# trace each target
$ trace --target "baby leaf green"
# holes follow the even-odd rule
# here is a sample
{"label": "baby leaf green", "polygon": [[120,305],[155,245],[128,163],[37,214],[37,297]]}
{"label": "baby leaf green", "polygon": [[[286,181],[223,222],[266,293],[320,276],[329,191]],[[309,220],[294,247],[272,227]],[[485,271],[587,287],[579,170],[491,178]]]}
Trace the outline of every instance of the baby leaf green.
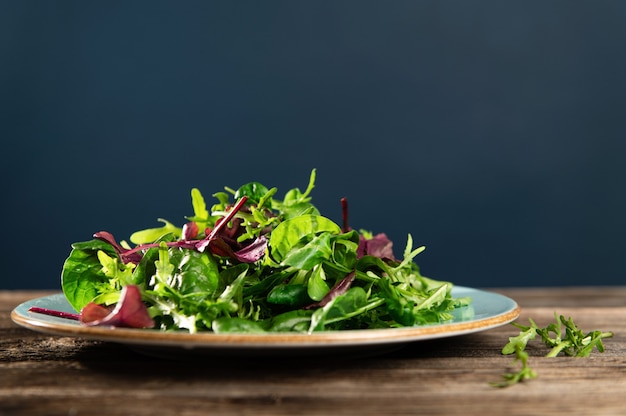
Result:
{"label": "baby leaf green", "polygon": [[300,244],[303,239],[310,240],[319,233],[326,232],[337,234],[341,233],[341,228],[331,220],[325,217],[317,215],[304,215],[298,217],[283,221],[273,230],[269,240],[270,254],[275,262],[280,263],[289,255],[291,250],[296,246]]}
{"label": "baby leaf green", "polygon": [[181,236],[182,229],[176,226],[168,221],[163,219],[159,219],[160,223],[161,222],[165,224],[161,227],[146,229],[132,233],[130,237],[130,241],[134,244],[143,244],[152,242],[157,240],[167,234],[172,233],[177,236]]}
{"label": "baby leaf green", "polygon": [[111,245],[99,240],[92,240],[87,242],[73,243],[73,248],[69,256],[64,263],[61,278],[62,290],[66,298],[72,307],[78,312],[98,294],[97,287],[108,279],[102,271],[102,266],[98,258],[98,251],[102,251],[112,256],[116,255]]}

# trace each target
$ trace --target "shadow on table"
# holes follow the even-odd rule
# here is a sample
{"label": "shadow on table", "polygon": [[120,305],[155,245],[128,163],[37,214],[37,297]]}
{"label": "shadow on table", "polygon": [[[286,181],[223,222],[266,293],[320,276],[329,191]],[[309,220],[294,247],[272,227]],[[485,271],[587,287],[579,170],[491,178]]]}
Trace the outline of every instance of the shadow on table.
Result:
{"label": "shadow on table", "polygon": [[167,350],[143,349],[139,350],[116,344],[95,342],[89,343],[76,352],[75,359],[83,366],[93,371],[106,375],[123,373],[126,378],[133,377],[140,379],[159,377],[194,379],[204,378],[241,379],[253,376],[257,378],[269,373],[273,377],[293,377],[295,373],[300,376],[311,377],[322,376],[327,372],[338,371],[362,370],[401,366],[408,361],[415,365],[415,361],[437,359],[467,354],[472,350],[471,346],[480,341],[480,334],[410,343],[390,351],[353,351],[349,349],[344,350],[326,351],[324,355],[318,351],[309,355],[270,354],[232,355],[218,355],[203,351],[169,349]]}

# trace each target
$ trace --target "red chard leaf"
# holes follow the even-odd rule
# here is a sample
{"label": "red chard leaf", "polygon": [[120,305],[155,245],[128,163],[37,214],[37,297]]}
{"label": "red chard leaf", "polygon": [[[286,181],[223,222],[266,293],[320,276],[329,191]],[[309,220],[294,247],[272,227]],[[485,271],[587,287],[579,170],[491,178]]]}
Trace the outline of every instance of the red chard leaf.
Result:
{"label": "red chard leaf", "polygon": [[112,312],[106,308],[92,303],[87,305],[81,312],[81,322],[88,326],[108,326],[138,328],[152,328],[155,324],[141,298],[141,294],[138,287],[133,285],[128,285],[123,288],[120,298]]}

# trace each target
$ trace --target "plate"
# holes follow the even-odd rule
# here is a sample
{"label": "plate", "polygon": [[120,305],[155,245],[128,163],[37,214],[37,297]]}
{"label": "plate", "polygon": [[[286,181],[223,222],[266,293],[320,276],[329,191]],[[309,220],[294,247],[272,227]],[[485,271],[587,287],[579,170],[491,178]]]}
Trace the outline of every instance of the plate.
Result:
{"label": "plate", "polygon": [[208,332],[192,334],[185,332],[105,327],[86,327],[76,321],[30,312],[30,308],[34,306],[72,313],[76,313],[61,293],[30,300],[16,307],[11,314],[12,320],[19,325],[38,332],[60,336],[68,336],[124,344],[141,353],[166,358],[177,358],[201,354],[237,356],[259,356],[266,355],[289,356],[341,354],[358,355],[380,354],[397,349],[412,342],[463,335],[491,329],[512,322],[519,316],[520,308],[514,300],[497,293],[460,286],[455,286],[452,291],[453,297],[472,297],[471,305],[455,311],[453,319],[445,323],[401,328],[329,331],[323,331],[311,333],[219,334]]}

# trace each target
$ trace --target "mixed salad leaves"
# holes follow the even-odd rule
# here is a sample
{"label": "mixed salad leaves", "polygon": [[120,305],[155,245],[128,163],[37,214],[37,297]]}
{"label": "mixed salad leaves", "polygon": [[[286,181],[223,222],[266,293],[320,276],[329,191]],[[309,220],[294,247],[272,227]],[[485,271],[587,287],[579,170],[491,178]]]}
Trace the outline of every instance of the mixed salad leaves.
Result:
{"label": "mixed salad leaves", "polygon": [[348,202],[342,198],[343,222],[341,226],[321,214],[311,201],[316,175],[314,168],[304,193],[297,188],[289,190],[282,199],[277,198],[277,189],[254,182],[212,194],[217,201],[209,208],[199,189],[191,189],[193,215],[186,217],[181,228],[162,218],[160,227],[138,231],[130,235],[130,243],[116,240],[113,235],[105,231],[95,233],[92,240],[73,244],[62,271],[62,289],[67,300],[79,313],[74,316],[86,325],[107,325],[168,330],[258,333],[287,331],[308,332],[327,330],[384,328],[440,323],[452,319],[454,310],[470,304],[472,299],[452,297],[452,283],[422,276],[414,259],[425,247],[414,248],[410,233],[402,259],[395,258],[392,243],[385,234],[352,229],[348,223]]}

